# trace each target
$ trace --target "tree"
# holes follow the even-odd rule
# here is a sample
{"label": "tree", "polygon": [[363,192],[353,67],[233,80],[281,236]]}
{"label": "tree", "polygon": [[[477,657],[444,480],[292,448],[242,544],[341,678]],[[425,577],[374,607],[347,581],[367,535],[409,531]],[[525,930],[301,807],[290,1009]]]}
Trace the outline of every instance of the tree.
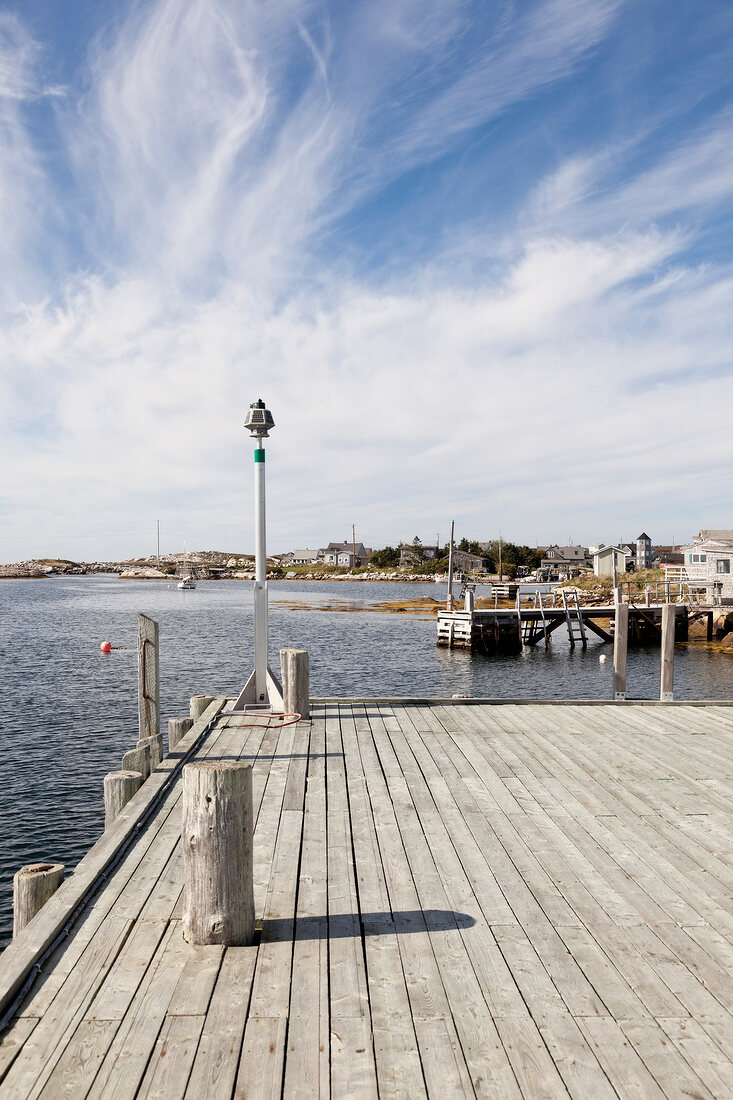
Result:
{"label": "tree", "polygon": [[419,537],[415,536],[407,555],[408,563],[413,566],[418,566],[423,564],[425,559],[422,543]]}
{"label": "tree", "polygon": [[370,563],[378,567],[385,568],[399,564],[400,558],[400,551],[390,546],[384,548],[376,551],[371,555]]}

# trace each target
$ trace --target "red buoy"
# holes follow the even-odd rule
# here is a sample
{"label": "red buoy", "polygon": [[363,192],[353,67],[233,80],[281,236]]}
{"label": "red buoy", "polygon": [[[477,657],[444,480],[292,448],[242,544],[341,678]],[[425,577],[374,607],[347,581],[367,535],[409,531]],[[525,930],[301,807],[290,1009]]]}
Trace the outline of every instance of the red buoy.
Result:
{"label": "red buoy", "polygon": [[101,644],[101,650],[103,653],[107,653],[111,652],[112,648],[110,641],[106,641]]}

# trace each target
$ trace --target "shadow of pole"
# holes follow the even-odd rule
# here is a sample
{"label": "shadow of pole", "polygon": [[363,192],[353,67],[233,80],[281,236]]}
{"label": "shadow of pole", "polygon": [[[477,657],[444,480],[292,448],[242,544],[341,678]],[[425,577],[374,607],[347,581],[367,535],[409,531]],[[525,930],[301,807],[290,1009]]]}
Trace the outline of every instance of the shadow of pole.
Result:
{"label": "shadow of pole", "polygon": [[391,913],[369,912],[358,914],[338,914],[311,916],[296,918],[273,918],[262,921],[261,941],[278,942],[297,940],[345,938],[353,937],[404,934],[449,931],[473,926],[476,922],[474,918],[467,914],[450,910],[426,909],[428,910],[395,911]]}

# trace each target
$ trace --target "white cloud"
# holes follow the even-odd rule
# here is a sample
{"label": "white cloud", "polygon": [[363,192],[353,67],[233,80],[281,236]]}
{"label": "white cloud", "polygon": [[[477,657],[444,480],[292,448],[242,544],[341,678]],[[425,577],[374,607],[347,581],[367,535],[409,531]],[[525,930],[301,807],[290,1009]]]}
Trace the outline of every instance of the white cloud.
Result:
{"label": "white cloud", "polygon": [[[86,210],[83,258],[50,293],[28,291],[0,329],[0,375],[5,423],[0,461],[17,472],[2,487],[7,520],[0,559],[47,550],[86,557],[141,552],[140,533],[161,516],[173,542],[242,548],[250,545],[250,452],[241,424],[247,403],[262,395],[278,422],[269,449],[270,525],[275,548],[343,536],[352,521],[368,543],[428,532],[455,516],[471,535],[489,537],[500,527],[519,539],[616,537],[630,526],[664,524],[672,506],[677,528],[730,488],[724,435],[703,437],[683,411],[700,400],[725,408],[733,386],[726,369],[731,323],[724,305],[733,274],[726,265],[701,267],[686,260],[692,229],[653,227],[671,191],[680,211],[724,192],[727,153],[711,133],[694,147],[705,152],[696,174],[689,139],[615,192],[603,193],[614,159],[605,149],[579,154],[530,192],[524,213],[496,239],[467,219],[459,265],[451,245],[388,280],[362,276],[328,247],[335,220],[414,162],[429,160],[462,132],[581,66],[621,12],[619,3],[546,0],[493,24],[491,39],[472,45],[463,70],[454,61],[469,30],[462,4],[403,5],[360,9],[344,26],[327,23],[316,4],[164,0],[141,7],[94,46],[86,94],[68,98],[58,123]],[[47,196],[52,182],[42,176],[16,97],[7,97],[0,123],[21,152],[8,192],[20,202],[34,179]],[[6,254],[27,254],[32,233],[26,208],[2,230]],[[35,530],[37,541],[71,523],[76,531],[63,546],[9,538],[13,530]],[[11,86],[27,88],[27,64]],[[713,473],[701,487],[699,470],[706,462]],[[627,206],[639,216],[625,226]]]}

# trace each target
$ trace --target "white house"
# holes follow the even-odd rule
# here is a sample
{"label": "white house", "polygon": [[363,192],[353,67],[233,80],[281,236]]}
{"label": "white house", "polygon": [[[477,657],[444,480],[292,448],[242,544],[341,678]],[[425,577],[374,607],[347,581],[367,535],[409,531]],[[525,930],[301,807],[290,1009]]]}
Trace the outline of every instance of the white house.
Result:
{"label": "white house", "polygon": [[617,575],[626,571],[626,556],[625,547],[603,546],[592,551],[594,574],[599,577],[614,576],[614,561]]}
{"label": "white house", "polygon": [[300,565],[303,564],[311,564],[317,562],[319,551],[316,549],[299,549],[286,553],[281,556],[281,563],[286,564]]}
{"label": "white house", "polygon": [[707,599],[721,598],[724,603],[733,604],[733,529],[706,529],[701,531],[693,539],[691,544],[683,548],[685,570],[687,577],[691,582],[705,585]]}

